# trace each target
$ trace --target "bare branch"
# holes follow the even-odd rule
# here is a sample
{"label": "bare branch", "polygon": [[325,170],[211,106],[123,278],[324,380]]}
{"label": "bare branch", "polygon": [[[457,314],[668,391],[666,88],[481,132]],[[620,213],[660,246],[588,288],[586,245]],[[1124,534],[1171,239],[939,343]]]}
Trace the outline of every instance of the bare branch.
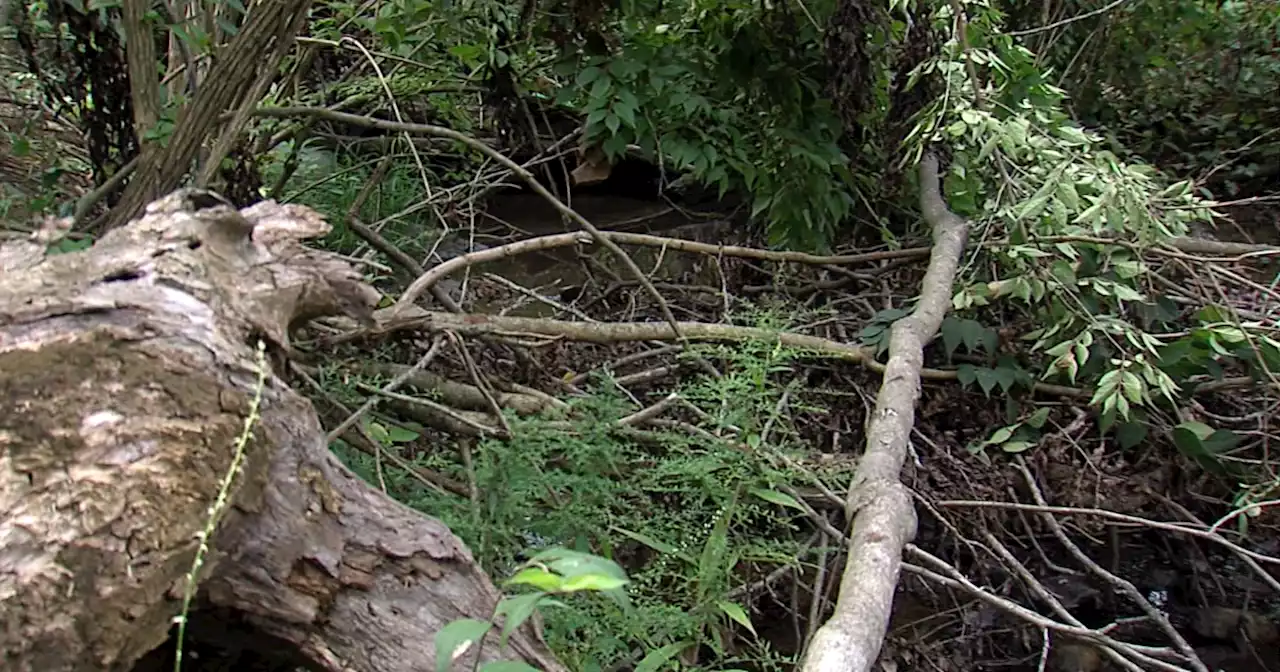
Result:
{"label": "bare branch", "polygon": [[951,288],[967,238],[967,222],[949,211],[941,195],[937,158],[927,152],[920,163],[921,210],[934,230],[934,247],[915,311],[892,326],[888,363],[867,434],[866,449],[849,489],[846,508],[853,521],[850,545],[834,614],[816,633],[802,666],[803,672],[867,672],[875,663],[887,629],[905,545],[915,537],[917,521],[910,494],[899,478],[906,456],[919,392],[924,347],[937,331],[951,303]]}

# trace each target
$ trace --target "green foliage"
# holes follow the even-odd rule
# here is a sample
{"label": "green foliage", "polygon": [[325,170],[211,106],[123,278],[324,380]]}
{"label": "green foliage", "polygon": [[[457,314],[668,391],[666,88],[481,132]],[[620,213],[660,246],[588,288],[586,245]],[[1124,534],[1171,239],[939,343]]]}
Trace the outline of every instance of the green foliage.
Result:
{"label": "green foliage", "polygon": [[[1280,7],[1274,2],[1211,2],[1204,0],[1168,0],[1160,2],[1132,2],[1035,38],[1032,46],[1041,50],[1046,67],[1062,73],[1063,86],[1074,93],[1076,112],[1085,119],[1108,128],[1116,152],[1141,155],[1179,174],[1202,173],[1225,166],[1213,178],[1233,194],[1241,184],[1280,166]],[[1078,2],[1081,13],[1103,2]]]}
{"label": "green foliage", "polygon": [[767,222],[771,243],[809,248],[825,248],[852,206],[850,162],[838,145],[841,126],[822,90],[820,31],[804,22],[787,25],[788,17],[766,10],[762,5],[727,0],[676,8],[657,20],[623,20],[618,23],[620,47],[610,54],[573,54],[557,66],[556,72],[566,80],[557,99],[585,113],[587,139],[597,141],[611,158],[620,157],[633,144],[644,155],[662,163],[671,173],[686,172],[723,193],[735,188],[751,194],[751,214]]}
{"label": "green foliage", "polygon": [[[953,37],[939,57],[921,65],[911,77],[938,77],[947,93],[923,111],[907,139],[908,157],[918,156],[929,142],[944,142],[953,150],[945,187],[953,210],[973,221],[981,247],[952,303],[956,312],[943,323],[941,337],[949,357],[963,346],[971,358],[981,344],[988,366],[963,363],[956,370],[962,384],[978,384],[988,396],[998,386],[1006,395],[1035,384],[1028,369],[1041,371],[1040,380],[1084,386],[1092,391],[1089,403],[1099,412],[1103,431],[1112,431],[1121,448],[1133,448],[1149,436],[1149,427],[1204,381],[1222,379],[1230,368],[1266,381],[1280,368],[1280,346],[1262,322],[1244,322],[1213,305],[1189,316],[1165,298],[1150,292],[1153,281],[1168,284],[1149,260],[1160,247],[1216,215],[1189,179],[1171,183],[1149,166],[1120,157],[1109,140],[1070,119],[1065,91],[1050,83],[1038,56],[1004,32],[1004,16],[985,2],[966,1],[967,43]],[[1195,423],[1169,428],[1167,434],[1181,454],[1215,474],[1242,479],[1219,458],[1239,442],[1239,435]],[[1045,407],[1026,415],[1009,396],[1008,423],[969,449],[985,459],[988,447],[1016,453],[1036,445],[1049,414]],[[1005,324],[1029,324],[1016,336],[1031,348],[1017,359],[986,345],[998,341],[982,321],[988,316]],[[864,331],[864,343],[879,344],[888,326],[878,321]],[[932,16],[937,25],[952,28],[951,6],[943,4]],[[1186,76],[1172,67],[1151,75],[1151,82]],[[1249,101],[1247,95],[1236,100],[1256,111],[1276,102]],[[1257,68],[1276,56],[1254,54]],[[1149,7],[1154,3],[1131,3],[1131,7]]]}
{"label": "green foliage", "polygon": [[[488,621],[466,618],[452,621],[437,632],[435,638],[437,672],[447,672],[459,658],[478,648],[498,620],[503,621],[499,645],[505,648],[511,634],[528,622],[541,607],[555,606],[564,607],[564,603],[554,598],[582,592],[602,593],[625,607],[629,603],[625,592],[621,590],[628,582],[625,571],[614,562],[594,555],[557,548],[542,551],[520,567],[506,583],[508,587],[532,587],[535,592],[503,597],[496,606],[493,619]],[[519,661],[499,661],[484,664],[478,669],[482,672],[537,672],[536,668]]]}
{"label": "green foliage", "polygon": [[[744,604],[730,595],[745,576],[798,561],[793,522],[801,505],[779,487],[797,476],[788,468],[776,466],[775,453],[790,446],[795,430],[781,398],[791,387],[778,381],[799,354],[769,341],[697,348],[699,356],[715,361],[725,375],[691,380],[676,392],[699,422],[701,432],[649,432],[643,438],[619,428],[615,420],[636,410],[604,375],[590,397],[572,399],[566,415],[573,420],[571,430],[555,417],[509,418],[512,440],[479,440],[471,447],[469,467],[457,463],[445,450],[416,463],[476,485],[475,501],[425,489],[391,469],[382,478],[398,499],[441,519],[467,542],[479,562],[493,575],[511,576],[508,586],[534,589],[542,597],[509,596],[499,612],[518,620],[556,600],[557,608],[543,612],[547,642],[572,669],[602,669],[644,651],[636,665],[656,669],[692,647],[714,655],[702,658],[706,665],[723,667],[734,661],[730,639],[744,638],[753,659],[772,666],[782,661],[753,638],[756,625]],[[453,651],[490,633],[490,625],[476,620],[455,625],[441,651]],[[340,454],[367,479],[377,478],[373,458],[340,448]],[[369,421],[370,431],[388,443],[410,438],[411,430],[396,430],[381,421]],[[782,326],[776,315],[749,315],[756,326]],[[596,590],[606,601],[564,593],[567,588]],[[599,557],[619,564],[627,574],[601,570]],[[526,561],[520,558],[531,546],[537,554]],[[574,567],[591,578],[569,577]]]}
{"label": "green foliage", "polygon": [[[928,140],[945,140],[953,149],[953,165],[945,180],[953,209],[974,220],[985,239],[984,255],[994,262],[996,277],[978,278],[955,294],[954,307],[958,312],[1013,300],[1031,312],[1031,322],[1042,326],[1022,335],[1047,360],[1042,377],[1095,386],[1092,402],[1103,414],[1105,427],[1117,419],[1128,420],[1134,407],[1152,407],[1157,396],[1171,402],[1180,388],[1160,364],[1161,342],[1135,324],[1140,310],[1153,306],[1143,284],[1149,270],[1142,257],[1143,250],[1185,234],[1191,221],[1211,217],[1210,204],[1193,195],[1189,181],[1165,186],[1148,166],[1126,163],[1101,146],[1101,138],[1073,123],[1063,110],[1065,93],[1045,81],[1034,54],[1001,32],[1000,14],[971,2],[966,46],[952,40],[939,58],[925,63],[913,76],[938,75],[945,80],[949,94],[927,108],[908,139],[918,153]],[[944,330],[944,339],[953,343],[978,330],[955,326]],[[966,58],[975,65],[979,88],[962,61]],[[1008,388],[1014,377],[1006,374],[1002,387]]]}

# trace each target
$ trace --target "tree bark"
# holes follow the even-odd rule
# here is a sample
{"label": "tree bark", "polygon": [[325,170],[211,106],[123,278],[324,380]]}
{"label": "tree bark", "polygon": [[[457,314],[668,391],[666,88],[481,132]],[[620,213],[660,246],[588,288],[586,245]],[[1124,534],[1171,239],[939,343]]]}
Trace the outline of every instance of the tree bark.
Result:
{"label": "tree bark", "polygon": [[[368,322],[374,296],[345,261],[301,246],[300,240],[326,234],[328,227],[312,210],[266,202],[238,212],[207,192],[180,191],[150,205],[142,218],[108,233],[87,251],[46,257],[43,238],[0,246],[0,397],[6,405],[0,423],[0,669],[18,671],[125,670],[166,640],[179,610],[193,559],[255,398],[261,402],[224,515],[216,521],[196,603],[208,613],[228,614],[295,647],[303,663],[316,670],[408,672],[435,668],[434,634],[444,623],[463,617],[489,619],[499,594],[465,547],[443,524],[408,509],[365,484],[331,456],[312,405],[269,371],[261,388],[258,375],[287,352],[289,327],[319,315],[345,314]],[[484,660],[519,659],[546,670],[562,669],[532,632],[523,631],[501,652],[491,640],[472,654]],[[272,355],[264,364],[255,355],[260,339]],[[38,236],[56,236],[56,222]],[[200,637],[195,619],[187,636]]]}
{"label": "tree bark", "polygon": [[801,672],[868,672],[876,662],[888,625],[901,564],[901,553],[916,533],[917,520],[910,492],[900,481],[900,472],[906,459],[919,395],[924,345],[936,334],[951,304],[953,282],[967,241],[968,223],[949,210],[942,195],[937,160],[931,152],[926,152],[919,167],[922,215],[933,228],[934,246],[914,312],[892,324],[888,360],[874,411],[868,426],[865,449],[848,490],[845,509],[852,522],[848,553],[832,617],[816,631],[801,667]]}
{"label": "tree bark", "polygon": [[[257,89],[254,83],[273,74],[293,45],[297,34],[305,23],[312,0],[277,0],[254,5],[240,31],[230,43],[218,49],[207,78],[200,82],[194,98],[179,113],[175,128],[165,144],[139,142],[142,152],[139,166],[116,206],[108,213],[105,228],[110,229],[129,221],[139,213],[145,204],[176,188],[190,172],[192,163],[200,152],[212,130],[219,125],[223,113],[240,110]],[[224,136],[237,134],[244,122],[243,115],[238,115],[223,132]],[[231,143],[221,143],[223,155],[207,156],[207,163],[216,166]]]}

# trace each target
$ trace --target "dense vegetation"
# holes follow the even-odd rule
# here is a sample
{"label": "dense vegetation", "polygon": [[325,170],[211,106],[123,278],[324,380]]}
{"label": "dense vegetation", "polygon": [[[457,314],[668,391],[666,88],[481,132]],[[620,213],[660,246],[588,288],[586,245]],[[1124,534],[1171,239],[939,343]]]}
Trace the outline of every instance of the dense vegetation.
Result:
{"label": "dense vegetation", "polygon": [[[367,273],[391,301],[450,244],[475,245],[480,213],[523,186],[492,155],[511,156],[560,199],[574,203],[568,172],[613,164],[602,193],[647,180],[643,198],[679,211],[704,209],[729,222],[734,242],[817,253],[885,251],[855,272],[829,260],[817,267],[722,258],[711,273],[636,253],[683,319],[815,334],[884,352],[891,323],[909,310],[924,266],[909,250],[929,242],[915,205],[917,162],[926,150],[945,152],[947,203],[971,223],[968,254],[939,340],[930,349],[912,484],[925,504],[919,545],[986,586],[1017,578],[1003,543],[1038,538],[1011,509],[987,519],[937,507],[942,500],[1008,499],[1032,463],[1050,502],[1169,519],[1161,498],[1209,520],[1246,510],[1228,524],[1243,545],[1276,538],[1265,508],[1278,483],[1267,457],[1275,426],[1280,348],[1275,255],[1184,246],[1193,234],[1276,244],[1280,230],[1280,3],[1269,1],[936,0],[749,2],[734,0],[365,1],[312,2],[297,44],[221,133],[230,142],[211,154],[218,132],[169,170],[201,177],[236,201],[283,198],[316,207],[336,226],[326,245],[369,261]],[[333,445],[370,482],[451,525],[494,577],[507,577],[536,548],[561,546],[613,559],[629,574],[629,601],[574,594],[544,613],[550,644],[573,669],[790,669],[826,613],[839,566],[840,501],[879,379],[869,369],[778,343],[586,346],[548,339],[516,354],[510,345],[438,339],[431,369],[483,393],[484,402],[463,412],[446,389],[418,383],[414,398],[378,389],[431,345],[401,339],[366,347],[313,348],[294,373],[333,427],[370,397],[384,399]],[[236,112],[190,106],[255,10],[234,0],[186,3],[195,18],[175,21],[176,6],[141,17],[155,38],[156,104],[150,127],[139,130],[124,46],[130,25],[119,1],[47,0],[8,8],[0,129],[1,213],[75,215],[81,235],[61,244],[70,252],[117,221],[149,152],[163,153],[189,117]],[[460,301],[469,311],[495,312],[535,293],[560,318],[603,323],[662,318],[659,305],[612,262],[586,257],[575,292],[513,287],[513,267],[470,275]],[[946,639],[966,627],[958,616],[916,647],[965,669],[1036,654],[1040,641],[999,634],[995,616],[979,614],[992,647]],[[541,413],[489,413],[498,396],[540,399],[549,394],[569,400]],[[979,606],[930,598],[922,580],[913,590],[920,603],[979,613]],[[1050,467],[1097,471],[1087,487]],[[1132,612],[1108,603],[1089,627]],[[908,662],[910,632],[885,652]],[[1106,528],[1095,518],[1071,531],[1082,538]],[[1177,557],[1179,538],[1143,561]],[[1001,595],[1033,603],[1022,589]]]}

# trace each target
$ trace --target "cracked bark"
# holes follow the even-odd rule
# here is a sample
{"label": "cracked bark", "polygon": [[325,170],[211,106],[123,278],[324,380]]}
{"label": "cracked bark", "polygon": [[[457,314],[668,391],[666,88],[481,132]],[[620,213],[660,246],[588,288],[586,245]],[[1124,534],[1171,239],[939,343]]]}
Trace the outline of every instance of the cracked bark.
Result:
{"label": "cracked bark", "polygon": [[[169,637],[201,531],[234,451],[258,379],[255,343],[264,339],[276,360],[288,344],[289,327],[316,316],[342,314],[369,321],[372,295],[343,260],[303,247],[300,240],[323,235],[329,227],[310,209],[267,202],[237,212],[205,192],[180,191],[150,205],[141,218],[107,233],[88,251],[46,257],[44,240],[21,241],[0,246],[0,455],[0,668],[16,671],[126,670]],[[499,594],[465,547],[443,524],[401,505],[363,483],[330,454],[313,407],[279,378],[269,374],[246,460],[201,576],[198,606],[204,613],[229,615],[260,633],[283,639],[310,669],[393,672],[434,669],[434,632],[459,617],[489,618]],[[491,640],[473,654],[484,660],[520,659],[546,670],[562,670],[533,632],[522,631],[501,652]],[[201,638],[201,627],[192,627],[187,637]]]}

